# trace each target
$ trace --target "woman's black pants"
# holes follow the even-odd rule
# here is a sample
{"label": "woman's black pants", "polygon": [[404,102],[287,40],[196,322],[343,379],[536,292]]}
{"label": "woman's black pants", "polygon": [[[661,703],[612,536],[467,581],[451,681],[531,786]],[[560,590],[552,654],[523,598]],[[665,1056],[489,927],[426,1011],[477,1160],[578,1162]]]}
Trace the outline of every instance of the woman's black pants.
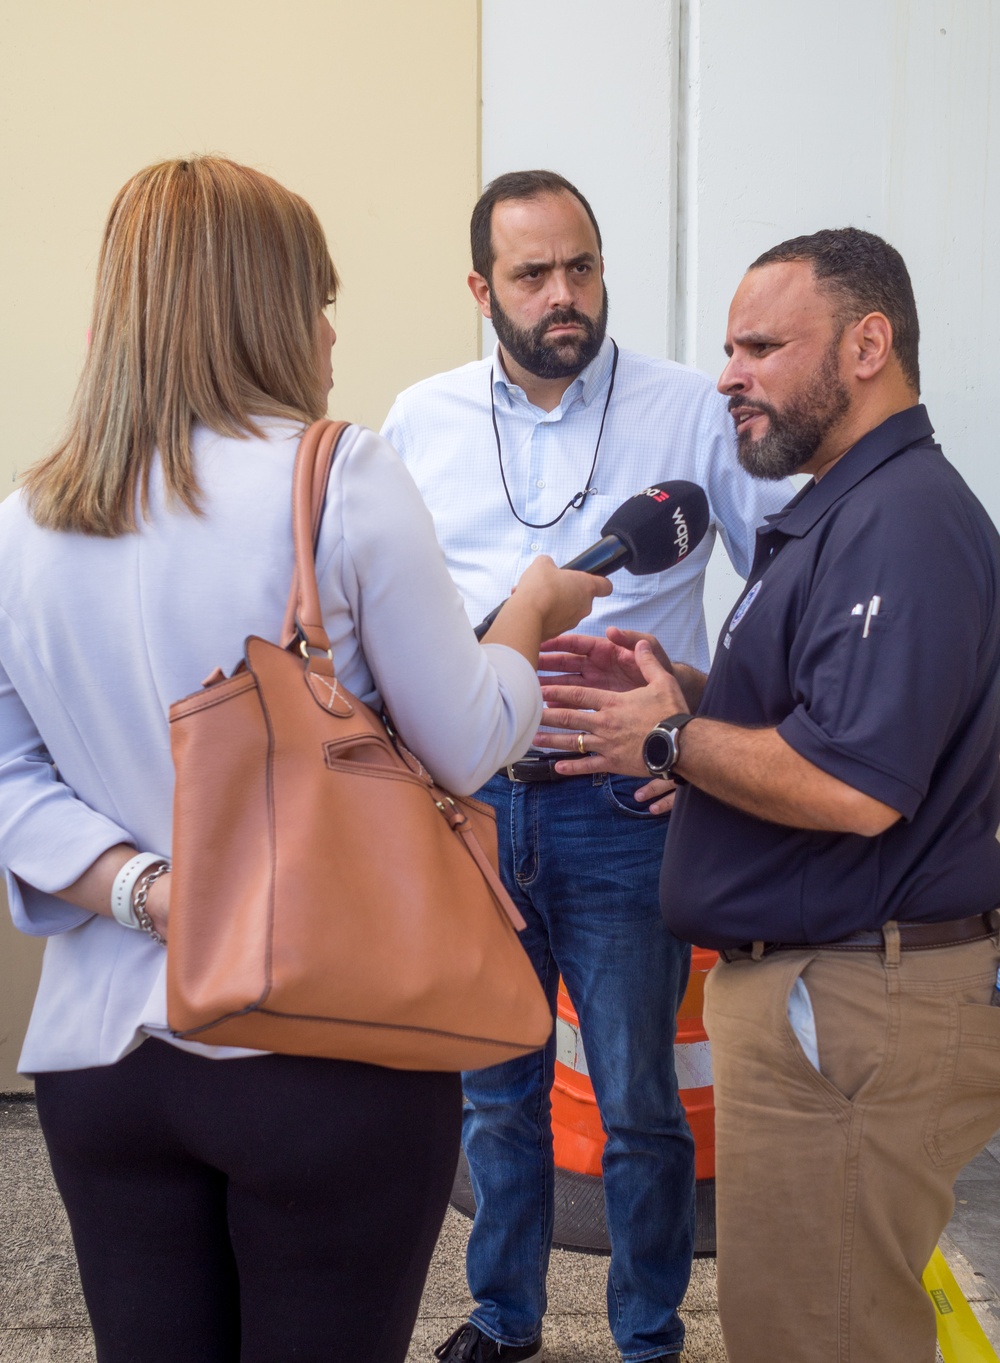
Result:
{"label": "woman's black pants", "polygon": [[100,1363],[403,1363],[456,1165],[461,1123],[460,1078],[455,1074],[401,1071],[337,1060],[276,1056],[214,1061],[150,1039],[113,1066],[37,1075],[38,1110],[58,1187],[67,1208]]}

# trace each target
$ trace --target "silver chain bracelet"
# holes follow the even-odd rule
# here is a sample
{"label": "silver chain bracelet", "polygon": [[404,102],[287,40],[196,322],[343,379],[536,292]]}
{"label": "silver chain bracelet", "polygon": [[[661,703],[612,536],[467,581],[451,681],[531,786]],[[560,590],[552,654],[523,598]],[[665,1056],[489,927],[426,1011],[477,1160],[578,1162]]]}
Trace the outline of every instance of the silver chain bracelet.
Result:
{"label": "silver chain bracelet", "polygon": [[146,907],[149,890],[155,881],[162,875],[171,871],[170,862],[163,862],[140,878],[135,890],[132,903],[136,918],[140,926],[158,945],[166,946],[166,941],[157,931]]}

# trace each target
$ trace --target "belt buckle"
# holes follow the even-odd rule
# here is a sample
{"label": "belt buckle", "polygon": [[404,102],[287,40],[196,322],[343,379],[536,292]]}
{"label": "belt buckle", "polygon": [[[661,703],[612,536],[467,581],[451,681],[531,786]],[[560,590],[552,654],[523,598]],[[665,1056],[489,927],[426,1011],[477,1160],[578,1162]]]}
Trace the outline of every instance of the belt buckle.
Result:
{"label": "belt buckle", "polygon": [[751,954],[749,950],[742,946],[720,949],[719,954],[722,959],[728,964],[742,960],[751,959]]}
{"label": "belt buckle", "polygon": [[[720,949],[719,954],[726,963],[731,963],[741,960],[749,960],[758,961],[781,949],[781,944],[775,942],[746,943],[732,948]],[[758,953],[755,949],[758,944],[761,949]]]}
{"label": "belt buckle", "polygon": [[[547,754],[532,749],[515,762],[506,765],[504,769],[509,779],[514,783],[523,784],[535,783],[539,780],[545,780],[546,776],[538,776],[537,772],[548,772],[549,760]],[[527,773],[523,776],[517,774],[518,767]]]}

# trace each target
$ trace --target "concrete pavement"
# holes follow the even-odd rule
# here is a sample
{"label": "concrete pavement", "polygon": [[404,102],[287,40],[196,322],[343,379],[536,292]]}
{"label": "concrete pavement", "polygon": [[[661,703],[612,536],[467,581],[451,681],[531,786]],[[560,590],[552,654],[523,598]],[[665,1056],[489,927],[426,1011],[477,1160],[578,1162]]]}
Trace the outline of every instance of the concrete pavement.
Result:
{"label": "concrete pavement", "polygon": [[[80,1291],[68,1229],[49,1171],[32,1101],[0,1097],[0,1363],[94,1363],[94,1350]],[[1000,1353],[1000,1137],[964,1172],[957,1185],[958,1207],[942,1246],[963,1290]],[[550,1274],[550,1308],[546,1321],[546,1363],[619,1363],[607,1329],[604,1306],[606,1259],[556,1250]],[[470,1305],[464,1279],[464,1253],[469,1221],[450,1210],[434,1258],[407,1363],[431,1363],[433,1348],[465,1318]],[[715,1299],[715,1268],[713,1260],[698,1260],[684,1310],[689,1334],[683,1363],[726,1363]]]}

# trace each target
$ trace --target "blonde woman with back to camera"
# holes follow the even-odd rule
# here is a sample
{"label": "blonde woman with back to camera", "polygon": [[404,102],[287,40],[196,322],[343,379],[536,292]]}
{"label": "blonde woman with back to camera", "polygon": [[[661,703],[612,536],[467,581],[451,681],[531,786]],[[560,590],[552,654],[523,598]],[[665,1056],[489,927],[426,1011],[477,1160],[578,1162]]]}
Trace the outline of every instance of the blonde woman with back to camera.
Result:
{"label": "blonde woman with back to camera", "polygon": [[[16,926],[48,940],[41,982],[19,1066],[35,1076],[39,1116],[70,1221],[100,1363],[393,1363],[404,1358],[457,1158],[461,1104],[459,1076],[180,1043],[166,1030],[164,949],[149,932],[129,928],[128,896],[143,888],[151,927],[169,941],[172,769],[167,716],[171,702],[194,691],[219,660],[238,661],[246,636],[279,637],[293,562],[290,509],[292,465],[302,428],[325,413],[335,335],[325,315],[339,284],[316,216],[305,202],[263,174],[217,157],[156,164],[130,179],[113,202],[100,257],[91,341],[65,440],[0,508],[0,852]],[[480,647],[445,568],[425,505],[389,444],[367,429],[350,427],[335,457],[316,553],[321,595],[339,678],[366,702],[386,705],[410,747],[442,783],[463,794],[527,750],[542,710],[535,670],[539,642],[573,626],[610,584],[536,560]]]}

